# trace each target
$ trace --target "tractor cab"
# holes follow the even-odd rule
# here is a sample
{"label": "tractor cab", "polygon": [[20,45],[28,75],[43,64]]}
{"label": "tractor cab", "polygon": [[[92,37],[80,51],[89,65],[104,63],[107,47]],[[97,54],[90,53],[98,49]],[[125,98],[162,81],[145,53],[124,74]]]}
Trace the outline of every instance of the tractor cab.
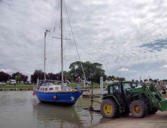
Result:
{"label": "tractor cab", "polygon": [[119,82],[115,83],[108,85],[107,91],[108,89],[108,94],[118,92],[122,93],[132,89],[139,88],[143,87],[142,86],[140,83],[132,82]]}
{"label": "tractor cab", "polygon": [[129,91],[130,91],[136,88],[140,88],[143,86],[139,83],[131,82],[119,82],[109,85],[108,86],[108,94],[120,94],[125,95],[129,93]]}
{"label": "tractor cab", "polygon": [[149,85],[142,84],[142,86],[140,83],[130,82],[126,81],[128,82],[119,82],[108,85],[107,89],[108,93],[103,95],[103,97],[101,107],[101,113],[105,118],[115,117],[119,115],[129,115],[130,112],[133,117],[137,117],[138,118],[146,116],[147,114],[151,114],[155,113],[159,110],[163,111],[167,110],[167,102],[162,96],[153,84]]}
{"label": "tractor cab", "polygon": [[132,98],[131,100],[131,90],[133,90],[133,89],[142,87],[140,84],[132,82],[116,82],[118,83],[114,83],[108,86],[108,94],[106,95],[111,95],[115,97],[120,105],[120,106],[127,107],[125,108],[130,107],[127,105],[131,102]]}

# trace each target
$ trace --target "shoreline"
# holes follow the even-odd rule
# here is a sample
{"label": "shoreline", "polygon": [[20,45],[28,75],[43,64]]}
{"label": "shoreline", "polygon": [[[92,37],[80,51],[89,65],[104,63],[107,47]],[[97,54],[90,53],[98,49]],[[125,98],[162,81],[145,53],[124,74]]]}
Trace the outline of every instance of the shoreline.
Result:
{"label": "shoreline", "polygon": [[33,91],[33,89],[31,88],[0,88],[0,92],[3,91]]}

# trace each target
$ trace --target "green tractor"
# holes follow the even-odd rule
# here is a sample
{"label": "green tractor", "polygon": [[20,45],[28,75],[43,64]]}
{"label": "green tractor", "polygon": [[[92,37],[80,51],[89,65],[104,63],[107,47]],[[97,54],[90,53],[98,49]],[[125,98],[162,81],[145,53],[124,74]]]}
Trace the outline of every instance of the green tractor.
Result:
{"label": "green tractor", "polygon": [[129,115],[130,112],[132,116],[133,117],[140,118],[144,117],[148,114],[153,114],[157,112],[159,110],[163,111],[167,110],[167,102],[162,96],[160,93],[153,84],[148,85],[144,84],[129,82],[116,82],[118,83],[114,83],[107,86],[107,89],[108,93],[103,95],[103,99],[100,110],[102,115],[106,118],[110,118],[117,117],[123,115]]}

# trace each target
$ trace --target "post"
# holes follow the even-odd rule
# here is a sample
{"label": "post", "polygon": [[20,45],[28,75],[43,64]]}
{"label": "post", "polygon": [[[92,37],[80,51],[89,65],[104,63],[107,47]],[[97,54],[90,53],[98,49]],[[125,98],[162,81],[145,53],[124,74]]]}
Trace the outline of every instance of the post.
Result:
{"label": "post", "polygon": [[84,78],[83,82],[84,86],[85,89],[86,86],[85,82],[86,82]]}
{"label": "post", "polygon": [[101,96],[103,96],[103,91],[104,93],[103,86],[103,77],[100,77],[100,88]]}
{"label": "post", "polygon": [[81,68],[83,72],[84,80],[84,89],[85,87],[86,84],[85,84],[87,80],[86,81],[86,77],[82,63],[81,64]]}
{"label": "post", "polygon": [[95,110],[93,108],[93,82],[91,82],[91,103],[89,109],[91,111]]}

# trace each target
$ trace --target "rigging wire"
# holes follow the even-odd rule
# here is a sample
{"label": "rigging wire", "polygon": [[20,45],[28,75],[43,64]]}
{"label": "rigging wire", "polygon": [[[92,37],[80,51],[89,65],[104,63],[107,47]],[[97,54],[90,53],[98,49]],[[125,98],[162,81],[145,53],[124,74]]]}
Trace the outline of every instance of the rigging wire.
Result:
{"label": "rigging wire", "polygon": [[[69,12],[69,10],[65,3],[65,0],[64,1],[64,5],[67,16],[67,19],[69,20],[67,20],[70,27],[70,29],[72,36],[73,40],[76,50],[79,60],[81,61],[81,59],[78,49],[77,41],[76,41],[72,27],[71,21],[70,20],[70,16],[68,12]],[[81,63],[81,68],[84,76],[84,80],[86,80],[86,76],[85,73],[82,62]],[[84,82],[84,84],[85,84],[85,83]]]}
{"label": "rigging wire", "polygon": [[[55,18],[55,22],[53,28],[53,32],[57,32],[55,31],[60,29],[60,22],[57,21],[59,20]],[[60,8],[60,2],[61,1],[57,0],[57,10],[61,9]],[[58,24],[58,27],[56,27],[57,25]],[[57,23],[57,22],[58,22],[59,23]],[[57,30],[57,28],[58,28],[58,29]]]}

